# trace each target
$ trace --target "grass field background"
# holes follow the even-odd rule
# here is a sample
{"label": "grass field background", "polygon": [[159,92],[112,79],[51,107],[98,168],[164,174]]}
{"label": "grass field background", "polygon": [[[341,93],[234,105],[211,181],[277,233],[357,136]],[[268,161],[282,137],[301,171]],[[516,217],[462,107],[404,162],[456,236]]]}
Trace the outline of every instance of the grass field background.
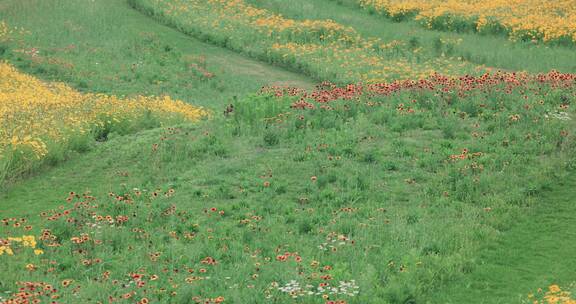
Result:
{"label": "grass field background", "polygon": [[[507,40],[505,36],[427,30],[410,18],[397,22],[359,8],[354,1],[255,0],[235,1],[227,7],[220,1],[136,0],[132,1],[4,0],[0,2],[0,17],[11,29],[10,39],[0,41],[0,57],[11,65],[53,87],[55,81],[67,83],[78,94],[100,93],[129,100],[138,96],[167,96],[207,110],[207,118],[192,123],[182,120],[138,125],[129,132],[122,127],[89,129],[81,146],[71,145],[48,160],[34,160],[35,165],[7,178],[0,189],[0,240],[12,238],[11,245],[0,244],[0,268],[11,275],[0,277],[0,303],[14,296],[20,286],[30,298],[61,303],[82,302],[161,303],[520,303],[568,298],[563,292],[574,288],[575,204],[574,75],[554,73],[534,77],[535,73],[576,72],[576,55],[572,46]],[[456,76],[473,74],[456,80],[436,76],[425,82],[391,82],[400,78],[417,78],[434,69]],[[7,109],[3,123],[27,123]],[[189,5],[215,6],[204,15],[184,7]],[[391,81],[385,85],[355,84],[372,80]],[[504,71],[482,79],[485,71]],[[34,234],[34,243],[21,237]],[[228,18],[213,19],[226,11]],[[438,63],[455,63],[449,69]],[[378,70],[390,64],[392,70]],[[262,86],[274,86],[260,93]]]}

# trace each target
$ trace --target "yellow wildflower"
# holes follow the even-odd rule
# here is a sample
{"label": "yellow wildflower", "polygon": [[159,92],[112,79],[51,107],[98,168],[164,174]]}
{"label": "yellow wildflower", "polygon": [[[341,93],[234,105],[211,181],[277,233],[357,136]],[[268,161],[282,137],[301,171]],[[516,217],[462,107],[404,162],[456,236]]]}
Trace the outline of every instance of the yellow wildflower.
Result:
{"label": "yellow wildflower", "polygon": [[0,255],[3,255],[5,253],[8,255],[13,255],[13,253],[12,249],[8,246],[0,246]]}
{"label": "yellow wildflower", "polygon": [[[151,114],[165,122],[196,121],[207,114],[202,108],[196,107],[179,100],[174,100],[169,97],[145,97],[139,96],[128,99],[123,99],[102,94],[87,94],[81,93],[61,83],[47,83],[25,74],[19,72],[9,64],[0,62],[0,162],[5,158],[16,153],[21,153],[26,161],[40,160],[50,153],[51,147],[66,145],[73,138],[84,136],[91,136],[88,130],[120,123],[133,121]],[[24,246],[36,247],[36,240],[29,236],[22,239],[15,238],[11,241],[20,242],[24,241]]]}

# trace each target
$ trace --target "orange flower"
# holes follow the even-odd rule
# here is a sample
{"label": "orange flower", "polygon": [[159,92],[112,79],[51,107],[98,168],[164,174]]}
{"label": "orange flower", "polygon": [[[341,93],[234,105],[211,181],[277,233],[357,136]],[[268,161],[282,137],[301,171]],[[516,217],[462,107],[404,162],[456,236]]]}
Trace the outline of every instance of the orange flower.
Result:
{"label": "orange flower", "polygon": [[133,294],[131,293],[127,293],[122,296],[123,299],[127,299],[131,298]]}
{"label": "orange flower", "polygon": [[215,304],[216,303],[220,303],[224,302],[225,298],[222,296],[220,296],[214,299]]}

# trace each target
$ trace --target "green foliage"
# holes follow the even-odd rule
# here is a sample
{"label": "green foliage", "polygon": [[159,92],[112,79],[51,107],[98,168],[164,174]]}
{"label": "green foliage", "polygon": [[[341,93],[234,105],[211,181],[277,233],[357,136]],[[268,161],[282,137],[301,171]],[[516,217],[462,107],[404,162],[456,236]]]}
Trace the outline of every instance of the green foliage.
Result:
{"label": "green foliage", "polygon": [[[315,271],[331,276],[330,283],[355,280],[360,292],[354,296],[333,296],[351,303],[419,303],[447,283],[467,277],[477,265],[474,261],[480,248],[495,241],[497,234],[509,228],[511,221],[524,220],[523,211],[532,209],[541,192],[574,155],[573,141],[554,135],[565,129],[574,134],[572,122],[550,119],[544,124],[533,120],[562,103],[551,94],[540,110],[514,102],[519,96],[492,92],[484,98],[491,102],[470,116],[456,110],[471,100],[455,96],[450,103],[442,102],[443,97],[430,95],[418,103],[417,92],[404,92],[378,99],[338,100],[329,103],[331,110],[320,108],[301,110],[290,108],[300,97],[273,97],[267,94],[242,98],[233,103],[234,112],[194,126],[186,125],[143,132],[134,137],[113,137],[84,154],[8,191],[1,199],[18,217],[63,205],[69,210],[79,198],[65,203],[61,198],[71,191],[77,193],[90,189],[97,203],[96,214],[129,217],[122,225],[101,224],[99,235],[103,245],[79,246],[69,241],[72,237],[91,232],[91,215],[74,207],[71,225],[64,217],[52,222],[31,218],[35,229],[48,228],[64,246],[52,248],[42,245],[45,257],[34,257],[22,250],[15,256],[1,256],[12,276],[1,279],[3,290],[11,290],[17,281],[28,280],[60,284],[61,280],[72,279],[78,282],[98,277],[106,270],[113,271],[109,280],[93,282],[101,288],[82,288],[76,297],[106,300],[134,290],[136,296],[167,303],[191,297],[236,299],[240,302],[266,303],[266,295],[279,302],[290,302],[290,296],[278,289],[292,280],[315,285],[323,280],[311,276]],[[132,273],[159,274],[159,281],[146,281],[150,288],[161,288],[169,278],[179,283],[176,295],[144,293],[141,289],[122,288],[109,283],[113,279],[124,280]],[[57,260],[60,268],[53,276],[45,277],[43,260]],[[498,116],[508,117],[512,113],[520,113],[523,119],[515,123],[503,123]],[[300,300],[309,303],[325,303],[321,296],[306,296]],[[40,270],[31,272],[24,270],[23,263],[34,263]],[[465,147],[472,156],[453,160],[451,155],[463,153]],[[18,230],[2,228],[2,235],[18,235]],[[218,265],[201,264],[205,257],[215,258]],[[427,130],[420,125],[406,122],[429,120]],[[210,277],[190,284],[185,281],[190,277]],[[87,259],[102,258],[102,263],[81,264]],[[409,109],[394,106],[414,99]],[[527,132],[543,136],[520,140]],[[179,271],[168,275],[161,270],[168,267]],[[227,286],[253,285],[257,288],[226,288]],[[159,260],[150,260],[150,254],[160,252]],[[372,117],[387,117],[384,125]],[[289,251],[286,263],[277,259]],[[131,198],[129,203],[118,201],[118,197]],[[88,255],[75,252],[79,248],[87,249]],[[127,254],[136,258],[120,263]],[[208,269],[206,274],[197,273],[200,268]],[[188,267],[196,270],[194,274],[187,274]],[[472,132],[479,132],[483,137],[473,137]],[[62,297],[71,297],[65,288]]]}
{"label": "green foliage", "polygon": [[[573,224],[573,181],[564,174],[576,168],[575,122],[559,119],[559,105],[570,104],[568,117],[574,117],[573,96],[562,90],[551,92],[538,107],[535,100],[524,101],[522,91],[510,95],[492,90],[479,97],[415,92],[376,98],[369,107],[364,96],[358,100],[335,100],[328,109],[297,110],[291,107],[295,98],[249,95],[265,83],[291,81],[308,86],[311,80],[192,39],[155,23],[133,11],[121,1],[27,1],[8,1],[3,2],[0,17],[33,32],[6,50],[4,58],[46,78],[64,80],[86,90],[128,95],[165,93],[214,108],[214,118],[199,124],[164,127],[121,136],[137,130],[130,125],[106,126],[93,135],[103,141],[73,139],[69,144],[82,154],[71,158],[54,156],[53,167],[38,168],[38,174],[14,184],[0,194],[2,217],[26,218],[33,230],[0,225],[0,237],[39,233],[49,228],[62,247],[39,244],[45,255],[36,256],[25,247],[13,256],[0,255],[1,275],[0,291],[17,291],[17,281],[47,282],[58,288],[61,302],[105,301],[135,291],[131,302],[146,297],[153,303],[187,303],[197,296],[204,300],[224,296],[226,303],[326,303],[319,295],[295,299],[278,289],[294,279],[302,285],[355,280],[359,295],[331,297],[351,303],[510,303],[541,286],[573,279],[573,269],[565,266],[574,259]],[[415,22],[392,23],[331,1],[261,1],[252,2],[297,18],[330,18],[354,27],[367,37],[382,37],[426,48],[427,56],[460,56],[505,69],[574,71],[574,52],[557,47],[541,48],[509,43],[495,37],[422,31]],[[96,229],[92,215],[129,216],[128,222],[115,225],[103,222]],[[74,208],[84,193],[95,198],[97,209]],[[130,273],[144,273],[149,294],[136,287]],[[42,211],[57,213],[73,209],[73,214],[49,221],[37,215]],[[39,47],[43,62],[12,50]],[[103,242],[74,244],[70,239],[83,233]],[[150,117],[133,123],[148,128],[158,127],[158,122]],[[0,171],[17,163],[15,159],[0,159]],[[480,156],[452,159],[466,149]],[[233,112],[221,116],[223,104],[234,104]],[[416,112],[398,111],[399,104],[410,105]],[[381,50],[397,57],[406,49]],[[204,258],[213,256],[217,265],[202,264]],[[230,41],[211,41],[233,49]],[[68,288],[61,285],[66,279],[75,280]],[[520,121],[511,121],[510,115],[520,114]],[[38,267],[34,272],[26,269],[27,263]],[[460,45],[450,38],[464,38]],[[117,199],[131,197],[130,204]],[[83,260],[102,260],[84,265]],[[288,252],[288,261],[279,260]],[[150,257],[160,252],[156,262]],[[76,48],[62,50],[72,43]]]}
{"label": "green foliage", "polygon": [[7,60],[23,71],[28,72],[47,80],[64,81],[78,89],[117,95],[163,95],[168,93],[174,98],[203,106],[216,107],[230,102],[234,96],[250,94],[267,84],[274,82],[310,87],[314,84],[311,79],[258,61],[252,60],[220,47],[205,43],[154,22],[149,18],[134,10],[123,1],[108,0],[98,1],[80,1],[60,0],[50,1],[34,0],[24,4],[20,1],[11,0],[3,2],[0,17],[12,28],[23,29],[15,31],[11,40],[3,44],[4,53],[0,55],[0,60]]}
{"label": "green foliage", "polygon": [[[480,33],[476,33],[471,27],[458,21],[460,32],[446,32],[432,31],[424,27],[417,21],[405,20],[398,22],[377,14],[372,11],[359,9],[357,0],[344,0],[340,1],[328,0],[293,0],[289,1],[275,0],[249,0],[250,2],[279,13],[284,16],[299,19],[331,19],[343,25],[352,27],[365,37],[376,37],[388,42],[397,41],[407,45],[411,37],[418,37],[423,48],[424,56],[442,56],[442,52],[438,53],[433,45],[439,38],[452,45],[446,48],[450,50],[443,55],[447,56],[460,57],[471,63],[504,70],[528,71],[533,73],[547,72],[553,69],[568,73],[576,73],[576,53],[573,49],[573,44],[560,42],[547,45],[534,45],[531,41],[526,42],[520,41],[515,42],[509,41],[504,34],[505,30],[495,22],[488,20],[488,24]],[[340,6],[337,2],[344,2]]]}

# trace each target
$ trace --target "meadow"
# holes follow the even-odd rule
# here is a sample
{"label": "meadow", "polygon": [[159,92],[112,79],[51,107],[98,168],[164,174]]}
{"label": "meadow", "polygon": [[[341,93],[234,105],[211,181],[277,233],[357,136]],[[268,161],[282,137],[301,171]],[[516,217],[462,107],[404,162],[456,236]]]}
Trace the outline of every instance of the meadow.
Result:
{"label": "meadow", "polygon": [[[381,5],[385,18],[359,6],[355,1],[199,0],[5,1],[0,1],[0,191],[0,303],[309,303],[338,304],[367,303],[573,303],[576,240],[574,194],[576,159],[575,122],[576,79],[573,46],[553,39],[509,40],[516,34],[490,35],[477,31],[434,31],[420,24],[428,6],[411,8],[402,13],[413,18],[396,18],[384,1],[362,2]],[[539,8],[529,0],[525,7]]]}
{"label": "meadow", "polygon": [[133,133],[141,129],[158,127],[164,124],[172,124],[187,121],[196,121],[209,114],[201,108],[197,108],[178,100],[173,100],[169,97],[149,98],[140,96],[130,99],[120,99],[116,97],[96,94],[82,94],[61,83],[44,83],[33,77],[21,73],[8,64],[0,64],[0,86],[2,90],[0,97],[1,128],[0,135],[0,167],[3,171],[0,175],[0,183],[4,183],[6,179],[13,178],[33,170],[44,162],[55,163],[65,158],[68,150],[81,151],[86,150],[92,141],[105,141],[110,133],[124,134]]}
{"label": "meadow", "polygon": [[574,14],[575,7],[573,1],[557,1],[553,2],[537,0],[533,1],[493,1],[487,2],[465,1],[418,1],[360,0],[356,2],[364,8],[397,20],[413,17],[428,28],[463,32],[468,31],[483,34],[503,34],[514,40],[521,40],[535,42],[553,42],[563,44],[571,44],[576,42],[576,21]]}

